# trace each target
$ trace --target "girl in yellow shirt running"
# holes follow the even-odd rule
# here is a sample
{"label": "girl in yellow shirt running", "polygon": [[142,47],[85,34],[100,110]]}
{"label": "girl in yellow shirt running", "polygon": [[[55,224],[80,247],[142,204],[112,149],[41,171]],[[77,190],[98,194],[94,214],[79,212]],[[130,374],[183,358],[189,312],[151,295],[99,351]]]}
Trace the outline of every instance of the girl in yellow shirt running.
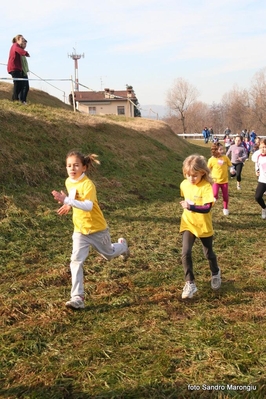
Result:
{"label": "girl in yellow shirt running", "polygon": [[63,192],[51,191],[55,200],[63,204],[57,211],[58,215],[66,215],[73,207],[73,216],[74,232],[72,237],[73,241],[73,247],[70,266],[72,279],[71,299],[66,304],[67,308],[82,309],[85,307],[84,302],[84,288],[83,265],[89,253],[90,246],[94,247],[100,255],[108,261],[115,257],[122,256],[125,261],[129,257],[129,251],[127,243],[124,238],[119,238],[117,243],[112,244],[108,227],[98,203],[95,185],[85,174],[95,163],[100,163],[97,159],[97,155],[93,154],[85,156],[76,151],[72,151],[67,154],[66,161],[66,168],[68,175],[66,182],[66,186],[68,195]]}
{"label": "girl in yellow shirt running", "polygon": [[221,188],[223,200],[223,213],[225,216],[229,216],[228,204],[229,200],[228,187],[228,168],[232,166],[231,160],[224,154],[224,149],[222,143],[212,144],[211,149],[212,157],[208,161],[207,167],[211,170],[211,174],[213,181],[213,186],[212,184],[214,198],[218,201],[218,197],[219,189]]}
{"label": "girl in yellow shirt running", "polygon": [[221,273],[217,263],[217,258],[212,248],[213,236],[211,209],[214,202],[214,198],[212,188],[212,181],[205,157],[195,154],[186,158],[183,163],[183,174],[185,178],[180,185],[181,196],[185,198],[180,203],[183,209],[183,213],[181,217],[180,231],[182,234],[182,263],[184,270],[186,283],[183,289],[182,298],[192,298],[197,291],[193,270],[192,253],[192,249],[197,236],[201,241],[203,248],[204,255],[208,259],[211,272],[211,287],[215,290],[219,289],[221,285]]}

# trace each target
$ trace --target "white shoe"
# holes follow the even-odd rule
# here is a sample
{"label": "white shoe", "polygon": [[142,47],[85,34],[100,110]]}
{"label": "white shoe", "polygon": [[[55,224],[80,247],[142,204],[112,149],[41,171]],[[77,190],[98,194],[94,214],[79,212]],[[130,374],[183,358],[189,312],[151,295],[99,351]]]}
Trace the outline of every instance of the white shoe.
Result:
{"label": "white shoe", "polygon": [[217,275],[212,275],[211,280],[211,288],[214,290],[218,290],[221,286],[221,273],[219,268],[219,271]]}
{"label": "white shoe", "polygon": [[126,239],[122,238],[119,238],[118,241],[118,243],[124,244],[126,248],[125,252],[124,252],[120,255],[121,259],[122,257],[124,261],[126,261],[130,255],[130,253],[127,243]]}
{"label": "white shoe", "polygon": [[237,185],[237,190],[241,190],[241,186],[239,185]]}
{"label": "white shoe", "polygon": [[85,308],[84,299],[82,297],[78,296],[75,297],[70,299],[70,301],[67,301],[65,305],[66,305],[66,307],[74,309],[83,309]]}
{"label": "white shoe", "polygon": [[227,209],[223,209],[223,215],[228,216],[229,214],[229,210]]}
{"label": "white shoe", "polygon": [[197,291],[197,288],[194,282],[191,282],[187,281],[183,289],[182,294],[182,299],[191,298],[193,297],[194,293],[198,292]]}
{"label": "white shoe", "polygon": [[261,216],[262,214],[262,219],[266,219],[266,208],[264,209],[262,209],[262,213]]}

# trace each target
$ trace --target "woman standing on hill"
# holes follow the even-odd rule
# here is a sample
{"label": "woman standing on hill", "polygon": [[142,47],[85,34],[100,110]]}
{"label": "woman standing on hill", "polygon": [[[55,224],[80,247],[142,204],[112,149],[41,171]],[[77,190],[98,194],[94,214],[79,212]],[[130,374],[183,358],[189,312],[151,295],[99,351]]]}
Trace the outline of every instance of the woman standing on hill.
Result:
{"label": "woman standing on hill", "polygon": [[182,262],[184,270],[186,283],[183,289],[182,298],[192,298],[197,291],[193,270],[192,254],[192,250],[196,237],[200,238],[203,248],[204,255],[208,259],[211,272],[211,287],[215,290],[219,289],[221,285],[221,273],[217,263],[217,258],[212,248],[213,238],[213,231],[211,209],[214,202],[214,198],[211,184],[212,180],[210,176],[210,171],[205,160],[202,156],[196,154],[187,157],[183,163],[183,174],[185,178],[180,185],[181,196],[185,198],[180,203],[183,209],[184,209],[181,218],[180,232],[182,233]]}
{"label": "woman standing on hill", "polygon": [[240,181],[241,183],[241,174],[244,163],[247,158],[247,153],[246,149],[242,146],[242,142],[241,138],[238,134],[235,138],[235,143],[230,146],[226,154],[226,156],[230,156],[231,158],[232,165],[234,166],[236,171],[237,187],[238,190],[241,190]]}
{"label": "woman standing on hill", "polygon": [[66,304],[67,307],[78,309],[84,309],[84,293],[83,270],[83,265],[89,253],[89,247],[92,246],[104,259],[110,260],[121,255],[126,260],[129,255],[129,251],[127,243],[124,238],[119,238],[117,243],[112,244],[108,227],[98,203],[95,185],[85,174],[95,163],[99,164],[96,154],[85,156],[76,151],[70,151],[66,158],[66,167],[68,175],[66,182],[66,186],[68,193],[68,197],[63,191],[59,192],[54,190],[52,194],[55,200],[63,204],[56,212],[60,215],[66,215],[73,207],[73,216],[74,232],[72,237],[73,241],[73,247],[70,266],[72,277],[72,282],[71,299]]}
{"label": "woman standing on hill", "polygon": [[14,85],[13,90],[12,100],[14,101],[18,101],[19,99],[19,93],[20,93],[22,89],[23,82],[22,80],[18,80],[16,79],[22,78],[22,67],[21,56],[23,56],[30,57],[29,53],[25,50],[22,48],[24,37],[23,39],[23,35],[17,35],[17,36],[13,38],[12,43],[13,43],[10,49],[8,62],[7,66],[7,70],[14,80],[13,81]]}

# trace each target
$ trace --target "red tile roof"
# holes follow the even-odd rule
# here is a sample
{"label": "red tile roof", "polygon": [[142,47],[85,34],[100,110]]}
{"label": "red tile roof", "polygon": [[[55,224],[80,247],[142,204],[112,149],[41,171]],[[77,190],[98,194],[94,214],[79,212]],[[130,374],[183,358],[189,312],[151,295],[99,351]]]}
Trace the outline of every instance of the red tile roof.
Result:
{"label": "red tile roof", "polygon": [[132,89],[131,96],[128,96],[128,91],[126,90],[109,90],[108,94],[110,94],[110,98],[106,95],[107,91],[97,91],[99,92],[91,91],[75,91],[74,94],[75,100],[80,102],[93,101],[110,101],[110,99],[114,100],[118,100],[122,98],[126,99],[128,98],[135,101],[136,97],[134,92]]}

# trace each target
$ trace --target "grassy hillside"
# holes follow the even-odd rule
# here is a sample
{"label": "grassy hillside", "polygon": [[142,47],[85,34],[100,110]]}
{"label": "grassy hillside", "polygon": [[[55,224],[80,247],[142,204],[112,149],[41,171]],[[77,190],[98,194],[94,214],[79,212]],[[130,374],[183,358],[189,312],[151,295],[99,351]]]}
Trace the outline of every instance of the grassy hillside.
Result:
{"label": "grassy hillside", "polygon": [[[168,126],[162,122],[113,117],[96,117],[73,112],[70,107],[62,110],[59,106],[63,103],[53,98],[53,107],[48,107],[34,101],[36,91],[30,94],[33,99],[31,105],[25,106],[5,100],[1,100],[1,146],[0,151],[1,161],[10,167],[0,169],[0,180],[8,193],[18,191],[24,197],[39,195],[39,191],[47,191],[47,186],[52,187],[58,184],[62,185],[66,175],[64,166],[66,153],[74,147],[85,153],[93,152],[98,154],[102,163],[96,175],[100,190],[112,200],[113,196],[119,195],[130,201],[141,198],[162,197],[162,200],[172,194],[180,179],[180,163],[186,154],[192,150],[186,141],[178,139]],[[27,192],[22,191],[20,186],[25,184],[29,186]],[[37,92],[37,100],[41,98],[41,94]]]}
{"label": "grassy hillside", "polygon": [[[222,289],[215,293],[210,289],[210,273],[199,243],[195,243],[194,260],[198,294],[190,301],[182,301],[183,273],[180,258],[181,251],[179,189],[182,161],[190,153],[199,152],[209,157],[209,147],[201,143],[190,143],[175,136],[168,126],[162,122],[114,117],[96,117],[76,113],[56,99],[43,105],[44,93],[31,90],[28,107],[9,101],[8,85],[0,84],[0,180],[1,184],[0,205],[0,398],[46,399],[131,398],[264,398],[266,394],[265,286],[266,270],[264,247],[265,223],[254,200],[256,181],[253,162],[247,162],[243,172],[242,192],[237,192],[234,179],[230,181],[230,217],[222,216],[222,200],[218,200],[213,211],[215,234],[215,249],[222,272]],[[107,263],[92,250],[85,266],[86,309],[74,312],[65,308],[64,302],[69,299],[70,285],[69,264],[72,228],[71,216],[59,218],[55,212],[59,204],[54,203],[50,192],[54,189],[63,189],[65,177],[65,154],[73,148],[98,154],[102,163],[92,176],[97,186],[99,201],[110,226],[113,242],[123,235],[128,240],[132,255],[127,262],[117,259]]]}

